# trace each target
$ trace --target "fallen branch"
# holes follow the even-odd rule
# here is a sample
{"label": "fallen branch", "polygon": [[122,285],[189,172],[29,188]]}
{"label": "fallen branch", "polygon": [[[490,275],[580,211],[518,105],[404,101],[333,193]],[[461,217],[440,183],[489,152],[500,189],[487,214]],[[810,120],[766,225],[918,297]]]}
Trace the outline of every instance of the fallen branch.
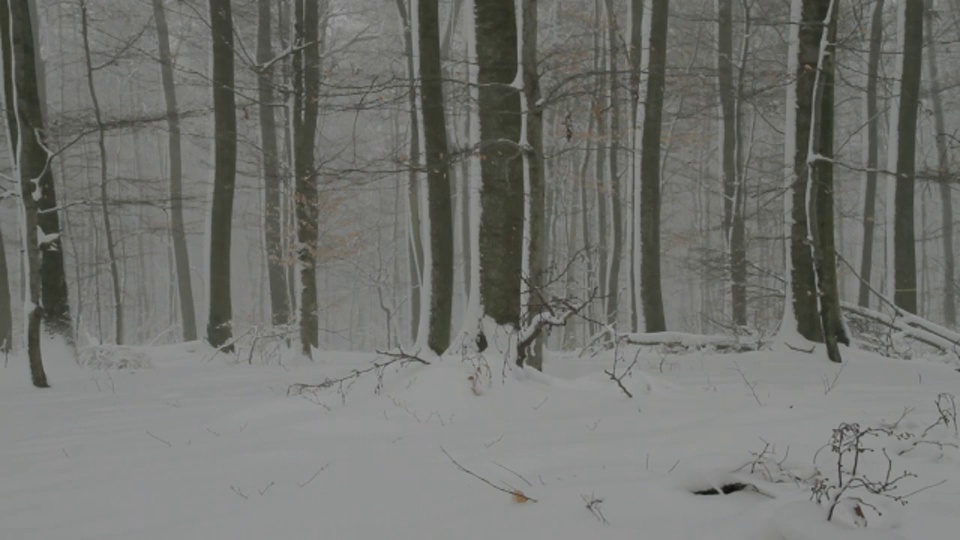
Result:
{"label": "fallen branch", "polygon": [[620,334],[617,338],[628,344],[640,346],[664,346],[672,348],[697,349],[711,348],[719,352],[748,352],[758,350],[758,345],[745,342],[735,336],[713,335],[702,335],[679,332],[656,332],[654,333],[638,333]]}
{"label": "fallen branch", "polygon": [[350,374],[335,379],[327,378],[322,382],[313,384],[301,383],[292,384],[288,387],[287,396],[297,396],[309,391],[315,392],[357,379],[365,374],[376,371],[381,372],[391,365],[398,364],[402,365],[410,363],[418,363],[424,365],[430,365],[430,362],[417,356],[402,351],[398,352],[388,352],[378,351],[378,354],[388,357],[388,360],[373,362],[371,366],[363,369],[353,369]]}

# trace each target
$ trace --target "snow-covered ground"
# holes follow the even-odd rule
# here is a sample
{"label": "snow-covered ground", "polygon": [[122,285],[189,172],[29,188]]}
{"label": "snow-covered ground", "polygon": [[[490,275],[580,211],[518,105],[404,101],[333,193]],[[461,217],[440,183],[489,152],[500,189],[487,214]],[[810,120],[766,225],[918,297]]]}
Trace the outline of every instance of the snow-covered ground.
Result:
{"label": "snow-covered ground", "polygon": [[[198,344],[142,350],[127,369],[80,369],[47,359],[52,390],[31,389],[25,362],[14,358],[0,373],[0,539],[467,539],[582,540],[587,538],[777,540],[818,539],[953,538],[960,529],[960,452],[954,426],[941,424],[920,435],[940,417],[934,402],[941,393],[960,394],[960,375],[952,365],[891,360],[852,350],[842,371],[818,357],[796,352],[669,356],[643,354],[625,385],[636,396],[630,400],[602,371],[611,367],[612,353],[584,359],[571,355],[550,355],[546,375],[502,371],[502,362],[493,360],[477,375],[474,363],[453,359],[368,374],[355,384],[289,397],[290,384],[318,382],[370,364],[373,354],[326,353],[314,365],[263,366],[233,365]],[[901,480],[893,494],[903,495],[933,485],[908,498],[908,506],[853,488],[837,510],[833,523],[826,523],[826,506],[813,504],[808,479],[818,467],[827,482],[836,481],[836,457],[828,443],[841,421],[877,427],[900,418],[908,410],[895,429],[901,439],[868,436],[859,471],[875,481],[886,475],[885,447],[896,477],[905,469],[917,476]],[[735,483],[751,485],[727,496],[693,494]],[[858,508],[865,515],[867,528],[853,526]],[[453,461],[498,487],[501,492],[457,467]],[[634,350],[620,351],[631,362]]]}

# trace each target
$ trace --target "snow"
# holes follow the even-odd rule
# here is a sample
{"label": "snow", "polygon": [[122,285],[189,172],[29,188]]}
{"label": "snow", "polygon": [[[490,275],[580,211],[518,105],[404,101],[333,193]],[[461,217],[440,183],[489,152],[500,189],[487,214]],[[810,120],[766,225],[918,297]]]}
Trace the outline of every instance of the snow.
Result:
{"label": "snow", "polygon": [[[883,517],[866,508],[867,529],[852,526],[853,502],[842,504],[833,522],[826,522],[826,508],[810,501],[810,487],[783,478],[807,476],[817,466],[829,476],[836,467],[829,447],[817,453],[841,421],[877,426],[894,422],[910,407],[899,429],[919,433],[936,419],[935,397],[960,388],[960,374],[943,364],[896,361],[854,350],[845,351],[846,364],[837,367],[819,357],[791,351],[671,356],[643,352],[631,377],[622,380],[636,397],[629,400],[603,372],[612,362],[611,352],[582,359],[573,354],[548,354],[545,374],[516,369],[504,372],[493,354],[487,354],[489,378],[477,363],[450,356],[429,366],[411,364],[313,394],[287,396],[288,385],[338,377],[369,365],[373,354],[320,352],[316,363],[283,367],[236,364],[199,343],[128,350],[132,369],[81,369],[59,355],[47,355],[52,390],[30,388],[25,358],[13,358],[0,376],[0,538],[34,539],[299,538],[513,538],[558,540],[592,538],[753,540],[947,538],[960,524],[960,458],[955,431],[940,426],[929,432],[946,445],[895,455],[902,442],[871,438],[867,445],[889,445],[895,466],[917,474],[899,489],[902,494],[947,480],[910,498],[907,506],[856,492],[883,511]],[[767,443],[780,466],[770,474],[751,474],[749,465]],[[456,468],[444,451],[465,468],[510,492],[517,490],[538,502],[520,502]],[[727,495],[699,496],[691,492],[736,482],[755,487]],[[636,350],[620,350],[626,359]]]}

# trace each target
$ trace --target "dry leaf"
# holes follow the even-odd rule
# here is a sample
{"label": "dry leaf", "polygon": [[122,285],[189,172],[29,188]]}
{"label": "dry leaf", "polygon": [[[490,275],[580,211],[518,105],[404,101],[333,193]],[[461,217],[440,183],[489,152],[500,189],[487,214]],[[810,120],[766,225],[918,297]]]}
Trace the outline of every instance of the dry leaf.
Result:
{"label": "dry leaf", "polygon": [[523,492],[517,489],[512,492],[514,502],[519,503],[524,503],[530,500]]}

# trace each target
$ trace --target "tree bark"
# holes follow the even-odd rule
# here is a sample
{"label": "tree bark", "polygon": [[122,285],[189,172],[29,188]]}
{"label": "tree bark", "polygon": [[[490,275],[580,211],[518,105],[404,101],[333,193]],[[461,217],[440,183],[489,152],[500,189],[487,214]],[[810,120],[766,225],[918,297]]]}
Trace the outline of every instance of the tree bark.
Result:
{"label": "tree bark", "polygon": [[[538,28],[538,0],[522,0],[522,19],[521,54],[523,69],[523,84],[526,107],[526,155],[527,177],[529,188],[529,217],[528,286],[529,290],[527,312],[528,317],[536,316],[543,308],[543,301],[547,293],[544,289],[546,280],[548,241],[547,237],[545,169],[543,131],[543,115],[538,68],[537,42]],[[534,341],[524,360],[524,364],[541,371],[543,367],[544,336],[540,334]]]}
{"label": "tree bark", "polygon": [[427,344],[435,353],[442,354],[449,347],[453,294],[454,267],[453,258],[453,222],[449,172],[450,162],[448,152],[440,53],[439,7],[437,0],[418,0],[421,89],[427,180],[427,192],[430,238],[430,297]]}
{"label": "tree bark", "polygon": [[178,104],[174,79],[173,61],[169,40],[169,33],[163,0],[152,0],[156,29],[158,38],[161,75],[167,114],[169,170],[170,178],[170,228],[181,316],[182,334],[185,341],[197,340],[197,326],[193,293],[192,281],[183,212],[181,132]]}
{"label": "tree bark", "polygon": [[618,320],[619,302],[619,277],[622,254],[623,235],[621,187],[619,165],[620,140],[622,136],[619,100],[620,79],[618,66],[620,51],[619,43],[620,37],[613,0],[605,0],[608,26],[608,37],[610,65],[609,83],[610,97],[610,141],[609,154],[612,240],[608,271],[607,286],[606,319],[608,324],[613,324]]}
{"label": "tree bark", "polygon": [[421,288],[423,284],[423,270],[424,254],[421,235],[420,184],[418,169],[420,165],[420,124],[417,106],[417,86],[416,82],[417,72],[413,45],[412,24],[405,0],[395,0],[401,21],[408,74],[408,97],[410,121],[410,142],[408,180],[408,208],[410,221],[409,225],[408,260],[410,279],[411,331],[413,342],[417,342],[421,315]]}
{"label": "tree bark", "polygon": [[630,66],[630,84],[631,114],[630,130],[631,152],[630,200],[632,204],[630,222],[630,238],[629,261],[631,332],[639,332],[639,310],[637,302],[639,293],[636,268],[637,256],[637,217],[639,210],[637,195],[637,166],[639,159],[639,152],[637,147],[638,131],[640,89],[642,70],[642,30],[645,0],[631,0],[631,21],[630,48],[628,52],[628,59]]}
{"label": "tree bark", "polygon": [[295,200],[301,271],[301,309],[300,328],[302,351],[305,356],[312,357],[312,348],[319,347],[318,299],[316,277],[319,229],[319,200],[316,169],[314,161],[316,136],[319,112],[320,53],[319,34],[319,1],[295,0],[296,37],[295,44],[301,50],[294,55],[294,113],[293,117],[294,167],[296,190]]}
{"label": "tree bark", "polygon": [[524,206],[523,171],[520,143],[522,117],[519,91],[511,86],[517,74],[517,33],[514,0],[488,0],[475,3],[476,47],[478,65],[481,172],[480,269],[480,299],[486,315],[499,325],[510,325],[519,329],[521,287]]}
{"label": "tree bark", "polygon": [[938,159],[938,168],[937,172],[941,201],[942,248],[944,257],[943,272],[944,285],[943,296],[943,315],[945,326],[955,327],[957,320],[956,308],[955,261],[953,245],[953,207],[952,194],[949,183],[950,173],[949,169],[950,157],[947,141],[948,134],[946,130],[938,68],[938,50],[936,41],[933,36],[933,0],[927,0],[925,8],[925,22],[929,34],[927,66],[930,80],[930,91],[933,109],[936,133],[936,143]]}
{"label": "tree bark", "polygon": [[877,193],[880,113],[877,102],[880,58],[883,41],[883,16],[884,0],[875,0],[873,13],[871,19],[871,29],[868,58],[866,97],[867,136],[866,147],[863,228],[863,244],[860,268],[862,280],[859,287],[858,304],[862,307],[869,307],[869,302],[876,217],[876,201]]}
{"label": "tree bark", "polygon": [[[290,324],[291,312],[288,297],[282,235],[283,227],[281,219],[281,187],[280,158],[276,123],[273,67],[260,71],[258,79],[258,91],[261,140],[263,155],[264,199],[264,231],[266,248],[268,281],[270,294],[271,321],[274,326]],[[257,61],[261,66],[273,59],[271,0],[258,0],[258,28]]]}
{"label": "tree bark", "polygon": [[231,256],[232,215],[236,176],[237,132],[234,85],[233,29],[231,0],[209,0],[213,49],[213,92],[215,135],[215,173],[211,215],[209,279],[210,300],[207,338],[212,346],[232,351]]}
{"label": "tree bark", "polygon": [[648,82],[641,150],[641,293],[646,332],[658,332],[666,330],[661,284],[660,229],[661,196],[660,189],[660,146],[665,80],[667,29],[669,13],[668,0],[653,0],[651,12]]}
{"label": "tree bark", "polygon": [[[0,0],[0,35],[3,60],[4,95],[7,106],[8,133],[12,135],[9,141],[16,177],[20,188],[22,241],[26,259],[25,286],[27,293],[24,305],[27,321],[26,333],[28,358],[33,386],[40,388],[49,387],[43,364],[40,338],[42,317],[44,312],[42,293],[42,263],[39,233],[42,229],[39,213],[39,201],[33,197],[39,188],[43,200],[43,184],[45,175],[52,186],[52,176],[47,165],[47,155],[42,143],[43,125],[37,82],[34,44],[29,6],[27,0]],[[71,335],[63,333],[64,327],[54,325],[53,331],[66,337]],[[71,331],[68,310],[66,330]]]}
{"label": "tree bark", "polygon": [[12,351],[13,327],[12,300],[9,287],[9,274],[2,232],[0,232],[0,353],[6,353]]}
{"label": "tree bark", "polygon": [[916,249],[914,215],[915,166],[917,123],[922,65],[923,29],[923,0],[905,0],[905,13],[903,63],[900,97],[895,197],[894,242],[894,303],[912,314],[917,312],[917,288]]}
{"label": "tree bark", "polygon": [[103,223],[111,280],[114,309],[114,319],[115,341],[117,345],[122,345],[124,341],[124,320],[122,294],[119,269],[117,258],[115,241],[111,220],[108,190],[108,162],[106,144],[106,130],[102,117],[101,109],[95,83],[94,70],[89,40],[89,29],[87,0],[79,0],[81,19],[81,33],[84,51],[87,84],[94,112],[94,117],[97,127],[97,139],[99,154],[100,182],[99,190],[101,217]]}

